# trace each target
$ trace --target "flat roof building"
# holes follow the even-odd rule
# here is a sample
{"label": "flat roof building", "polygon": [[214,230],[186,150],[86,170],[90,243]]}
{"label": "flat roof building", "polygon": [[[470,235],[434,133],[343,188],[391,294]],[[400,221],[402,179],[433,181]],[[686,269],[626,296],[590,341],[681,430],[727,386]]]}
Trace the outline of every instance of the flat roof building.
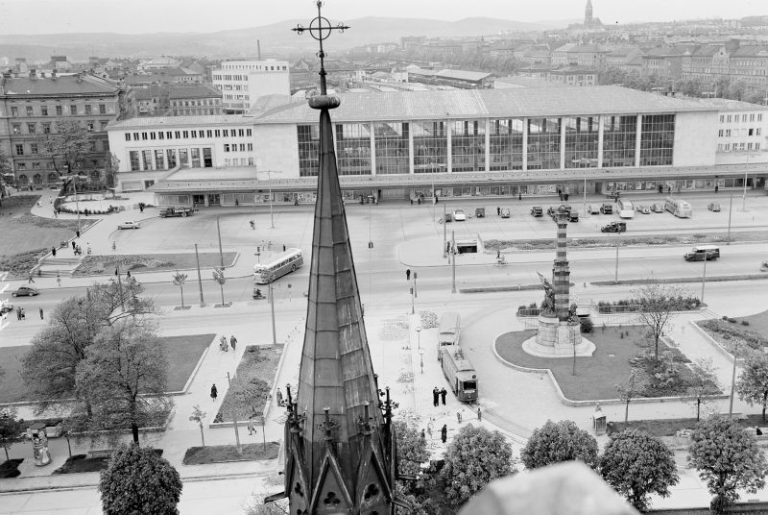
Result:
{"label": "flat roof building", "polygon": [[[402,198],[434,194],[441,196],[475,196],[544,194],[555,191],[601,191],[611,189],[650,190],[699,189],[713,187],[713,181],[733,178],[734,188],[748,170],[755,186],[762,187],[768,158],[766,139],[768,108],[751,104],[729,104],[664,96],[613,86],[567,88],[348,93],[341,96],[341,106],[335,110],[334,125],[337,158],[342,184],[348,195]],[[137,175],[159,168],[155,162],[148,168],[152,153],[162,149],[163,155],[195,147],[210,153],[209,167],[232,167],[231,128],[253,129],[240,143],[252,144],[252,152],[237,157],[258,166],[277,175],[270,180],[277,192],[299,193],[313,190],[318,167],[319,136],[316,115],[303,100],[296,100],[263,110],[257,105],[248,116],[153,118],[120,121],[110,126],[110,143],[121,164],[120,171]],[[745,130],[744,150],[726,155],[719,133],[722,120],[739,115],[739,130]],[[165,160],[162,167],[171,170],[183,162]],[[253,168],[253,179],[268,180]],[[169,123],[175,124],[168,139]]]}

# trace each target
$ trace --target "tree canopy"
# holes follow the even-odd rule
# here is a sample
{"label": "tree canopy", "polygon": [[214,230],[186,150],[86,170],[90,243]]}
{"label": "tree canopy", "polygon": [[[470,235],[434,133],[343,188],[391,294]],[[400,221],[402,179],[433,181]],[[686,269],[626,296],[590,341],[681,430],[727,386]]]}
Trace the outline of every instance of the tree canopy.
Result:
{"label": "tree canopy", "polygon": [[103,510],[106,515],[119,515],[131,513],[149,513],[157,515],[175,515],[179,513],[177,506],[183,487],[179,474],[171,464],[150,448],[142,448],[134,444],[123,444],[113,453],[106,470],[101,473],[99,488]]}
{"label": "tree canopy", "polygon": [[84,157],[91,150],[91,133],[77,121],[60,120],[54,122],[52,130],[41,137],[40,144],[41,156],[51,160],[54,170],[60,174],[78,171],[82,166]]}
{"label": "tree canopy", "polygon": [[0,410],[0,442],[5,452],[6,460],[10,459],[8,452],[8,446],[22,439],[21,434],[24,428],[23,420],[18,419],[14,410],[5,408]]}
{"label": "tree canopy", "polygon": [[723,507],[739,498],[738,490],[742,489],[752,493],[765,486],[765,476],[767,467],[765,455],[758,447],[755,436],[744,430],[736,421],[720,416],[714,416],[699,422],[693,433],[688,460],[697,469],[702,480],[706,481],[709,491],[713,494],[712,507],[718,514]]}
{"label": "tree canopy", "polygon": [[766,422],[766,408],[768,404],[768,356],[761,352],[751,352],[746,360],[742,371],[736,384],[736,389],[740,399],[746,402],[750,405],[757,404],[761,405],[762,409],[762,421]]}
{"label": "tree canopy", "polygon": [[659,341],[671,321],[678,304],[675,299],[682,296],[682,291],[678,286],[651,282],[634,291],[634,299],[640,307],[638,314],[638,319],[640,323],[648,328],[654,347],[654,359],[659,359]]}
{"label": "tree canopy", "polygon": [[442,487],[449,503],[454,506],[461,505],[477,492],[486,486],[489,482],[512,472],[512,448],[501,433],[470,425],[465,425],[454,438],[445,453],[445,465],[439,474],[438,481]]}
{"label": "tree canopy", "polygon": [[602,476],[617,492],[625,497],[638,511],[646,511],[649,506],[649,494],[654,493],[663,497],[670,496],[669,487],[675,485],[679,480],[672,451],[657,438],[640,431],[627,430],[612,436],[599,461],[599,469]]}
{"label": "tree canopy", "polygon": [[587,432],[578,428],[573,421],[564,420],[557,422],[548,421],[540,428],[535,429],[525,446],[520,453],[521,460],[526,468],[533,469],[564,461],[579,460],[593,468],[596,466],[598,449],[596,440]]}

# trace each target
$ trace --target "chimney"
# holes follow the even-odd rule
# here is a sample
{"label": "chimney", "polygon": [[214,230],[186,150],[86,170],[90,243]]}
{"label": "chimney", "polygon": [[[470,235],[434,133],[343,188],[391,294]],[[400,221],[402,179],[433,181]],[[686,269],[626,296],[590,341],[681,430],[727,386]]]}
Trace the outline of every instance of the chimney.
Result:
{"label": "chimney", "polygon": [[260,44],[260,40],[257,40],[257,60],[261,61],[261,53]]}

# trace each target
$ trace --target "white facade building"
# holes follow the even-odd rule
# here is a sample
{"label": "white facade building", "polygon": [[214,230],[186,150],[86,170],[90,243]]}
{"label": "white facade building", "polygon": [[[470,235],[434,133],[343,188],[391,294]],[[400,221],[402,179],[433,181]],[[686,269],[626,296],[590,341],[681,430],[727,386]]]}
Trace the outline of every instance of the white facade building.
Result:
{"label": "white facade building", "polygon": [[268,59],[260,61],[231,61],[223,62],[220,69],[212,70],[212,80],[214,87],[222,92],[222,104],[226,113],[243,113],[248,111],[257,98],[268,95],[290,95],[289,65],[287,61]]}

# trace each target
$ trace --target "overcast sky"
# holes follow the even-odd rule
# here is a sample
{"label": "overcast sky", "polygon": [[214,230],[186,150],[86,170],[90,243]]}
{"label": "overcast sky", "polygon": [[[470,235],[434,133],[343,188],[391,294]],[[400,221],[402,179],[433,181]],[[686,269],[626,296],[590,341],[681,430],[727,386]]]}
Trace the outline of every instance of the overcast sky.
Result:
{"label": "overcast sky", "polygon": [[[0,34],[30,34],[88,32],[146,33],[151,32],[204,32],[260,26],[294,18],[310,19],[315,12],[315,0],[0,0]],[[324,13],[332,21],[343,21],[366,16],[389,16],[457,20],[467,17],[483,16],[530,22],[544,20],[578,19],[583,17],[585,0],[325,0]],[[768,14],[768,0],[593,0],[594,12],[605,24],[717,17],[736,18],[752,15]]]}

